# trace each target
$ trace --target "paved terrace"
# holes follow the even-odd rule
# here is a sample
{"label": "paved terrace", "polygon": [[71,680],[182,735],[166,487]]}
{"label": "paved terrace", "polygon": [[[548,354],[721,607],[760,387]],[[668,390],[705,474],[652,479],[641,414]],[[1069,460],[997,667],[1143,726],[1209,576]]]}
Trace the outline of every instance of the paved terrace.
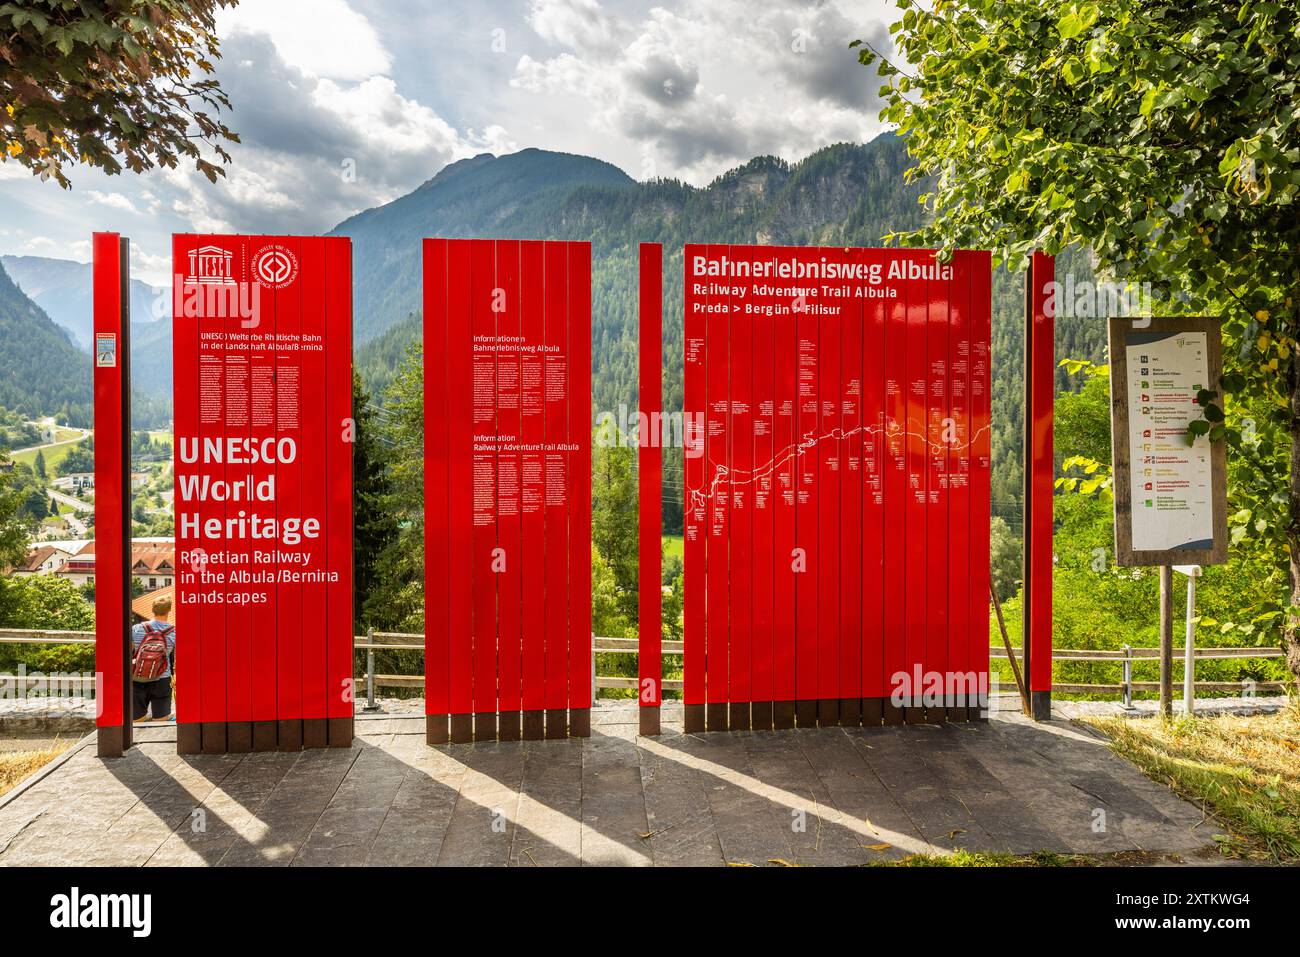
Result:
{"label": "paved terrace", "polygon": [[102,762],[88,743],[25,789],[0,800],[0,865],[705,865],[742,864],[858,865],[911,853],[957,849],[1094,853],[1146,851],[1171,859],[1213,864],[1215,823],[1116,756],[1092,732],[1062,721],[1037,726],[1015,713],[996,714],[987,724],[694,735],[680,734],[680,709],[665,708],[664,736],[637,738],[635,708],[614,701],[593,711],[593,735],[586,740],[426,746],[420,717],[358,717],[355,747],[311,752],[179,757],[174,752],[174,729],[160,726],[139,732],[143,741],[124,758]]}

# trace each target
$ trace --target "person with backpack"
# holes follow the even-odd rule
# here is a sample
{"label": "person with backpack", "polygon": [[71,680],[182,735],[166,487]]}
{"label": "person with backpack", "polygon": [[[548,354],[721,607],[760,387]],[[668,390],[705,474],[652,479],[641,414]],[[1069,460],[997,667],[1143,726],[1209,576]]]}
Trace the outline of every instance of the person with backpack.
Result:
{"label": "person with backpack", "polygon": [[167,620],[172,608],[171,599],[161,596],[152,603],[153,620],[136,625],[132,631],[133,654],[132,665],[133,721],[140,721],[151,713],[154,720],[165,720],[171,715],[172,699],[172,663],[175,650],[175,629]]}

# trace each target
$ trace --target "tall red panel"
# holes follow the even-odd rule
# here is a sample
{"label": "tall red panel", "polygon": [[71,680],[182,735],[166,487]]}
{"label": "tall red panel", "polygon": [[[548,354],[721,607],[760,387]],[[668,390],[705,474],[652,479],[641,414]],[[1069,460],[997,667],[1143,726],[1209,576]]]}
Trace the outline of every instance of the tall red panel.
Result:
{"label": "tall red panel", "polygon": [[661,440],[665,432],[660,427],[662,402],[662,245],[642,242],[639,248],[638,277],[638,342],[638,403],[642,425],[638,446],[638,676],[639,731],[644,735],[659,734],[662,697],[662,463]]}
{"label": "tall red panel", "polygon": [[347,239],[247,236],[177,236],[174,241],[174,329],[177,535],[178,745],[181,751],[222,752],[344,745],[351,743],[352,534],[350,245]]}
{"label": "tall red panel", "polygon": [[450,598],[449,449],[448,352],[447,241],[438,239],[423,240],[423,363],[424,377],[425,487],[424,512],[426,547],[425,616],[425,660],[426,678],[425,701],[430,744],[445,743],[449,738],[451,602]]}
{"label": "tall red panel", "polygon": [[[687,729],[731,728],[966,719],[966,706],[949,699],[982,659],[971,648],[972,589],[979,569],[987,576],[988,542],[973,531],[981,495],[987,524],[987,466],[981,484],[970,475],[979,461],[971,419],[987,415],[988,255],[959,253],[951,264],[939,263],[934,252],[689,245],[685,258],[686,405],[705,412],[704,462],[695,479],[687,456]],[[689,694],[703,669],[704,716]],[[978,338],[984,359],[977,375],[971,359]]]}
{"label": "tall red panel", "polygon": [[100,757],[119,756],[131,743],[131,713],[129,659],[127,648],[130,544],[129,381],[128,353],[129,319],[128,275],[126,242],[116,233],[96,233],[93,237],[93,321],[95,341],[94,365],[96,505],[96,597],[97,749]]}
{"label": "tall red panel", "polygon": [[1026,576],[1025,654],[1027,675],[1034,718],[1050,718],[1050,696],[1052,676],[1052,658],[1053,488],[1054,484],[1053,417],[1055,356],[1054,351],[1054,317],[1047,312],[1045,303],[1054,275],[1054,257],[1035,252],[1031,261],[1026,374],[1030,387],[1025,416],[1030,429],[1027,444],[1030,461],[1026,482],[1028,569]]}
{"label": "tall red panel", "polygon": [[[430,743],[588,734],[591,697],[590,539],[590,253],[588,244],[486,240],[431,240],[426,243],[426,495],[443,497],[429,506],[426,519],[426,594],[429,598],[429,631],[446,619],[446,639],[427,637],[426,682],[432,691],[425,730]],[[443,426],[428,424],[429,411],[441,416]]]}

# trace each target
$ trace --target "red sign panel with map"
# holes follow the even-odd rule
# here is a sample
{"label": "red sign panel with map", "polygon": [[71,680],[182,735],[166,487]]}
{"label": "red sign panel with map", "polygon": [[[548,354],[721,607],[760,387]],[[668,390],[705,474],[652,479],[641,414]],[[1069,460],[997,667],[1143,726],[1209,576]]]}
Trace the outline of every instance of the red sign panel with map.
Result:
{"label": "red sign panel with map", "polygon": [[688,244],[684,254],[686,463],[685,496],[684,690],[687,731],[975,719],[983,712],[988,680],[990,255],[960,250],[945,264],[930,251]]}
{"label": "red sign panel with map", "polygon": [[352,733],[352,471],[351,252],[348,238],[178,235],[174,237],[175,518],[178,573],[176,592],[176,692],[180,751],[247,751],[350,744]]}
{"label": "red sign panel with map", "polygon": [[591,407],[590,244],[564,242],[426,239],[424,246],[426,633],[426,711],[429,742],[556,737],[588,734],[592,693],[591,586]]}

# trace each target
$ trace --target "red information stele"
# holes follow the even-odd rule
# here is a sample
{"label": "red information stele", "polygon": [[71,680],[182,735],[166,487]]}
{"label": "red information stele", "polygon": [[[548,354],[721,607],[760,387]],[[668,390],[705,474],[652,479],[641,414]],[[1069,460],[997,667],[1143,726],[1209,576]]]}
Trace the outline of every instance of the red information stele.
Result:
{"label": "red information stele", "polygon": [[684,254],[685,419],[687,424],[684,539],[685,715],[686,731],[975,719],[985,715],[988,683],[988,603],[990,255],[960,250],[945,264],[932,251],[687,245]]}
{"label": "red information stele", "polygon": [[350,239],[331,237],[176,235],[174,241],[175,520],[178,571],[176,597],[178,747],[183,753],[264,750],[350,745],[352,737],[352,443],[356,440],[352,409]]}

